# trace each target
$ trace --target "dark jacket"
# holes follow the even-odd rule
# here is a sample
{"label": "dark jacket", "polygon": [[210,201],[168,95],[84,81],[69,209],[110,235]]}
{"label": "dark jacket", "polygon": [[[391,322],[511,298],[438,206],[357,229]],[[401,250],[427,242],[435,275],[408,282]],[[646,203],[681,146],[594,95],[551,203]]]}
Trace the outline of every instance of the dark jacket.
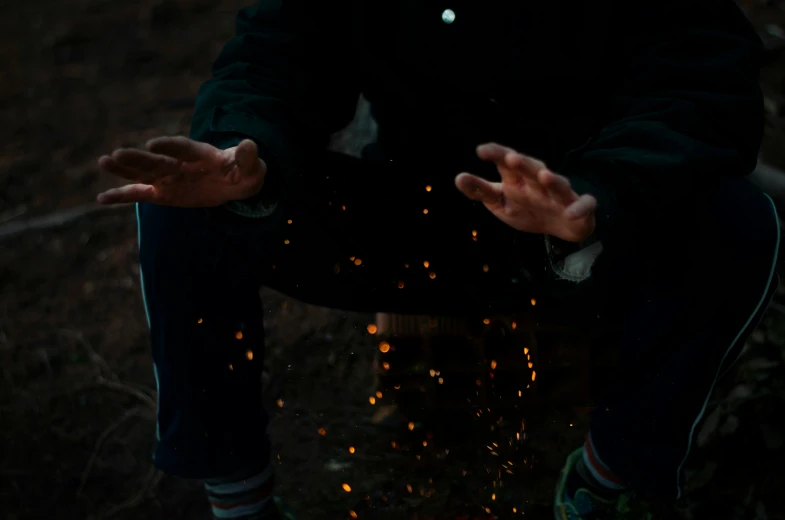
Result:
{"label": "dark jacket", "polygon": [[[591,193],[599,199],[598,234],[612,233],[618,223],[642,214],[658,214],[685,202],[705,180],[728,175],[746,175],[754,168],[763,130],[763,106],[758,75],[762,44],[733,0],[544,0],[540,1],[408,0],[262,0],[237,14],[237,35],[229,41],[214,64],[213,76],[199,91],[190,137],[228,148],[247,136],[256,141],[270,170],[260,197],[264,204],[293,197],[309,173],[297,167],[309,146],[326,146],[329,136],[351,122],[359,95],[365,93],[379,126],[379,146],[386,156],[427,162],[441,149],[468,162],[477,143],[497,141],[544,160],[553,170],[569,177],[578,193]],[[253,215],[254,199],[237,211]]]}

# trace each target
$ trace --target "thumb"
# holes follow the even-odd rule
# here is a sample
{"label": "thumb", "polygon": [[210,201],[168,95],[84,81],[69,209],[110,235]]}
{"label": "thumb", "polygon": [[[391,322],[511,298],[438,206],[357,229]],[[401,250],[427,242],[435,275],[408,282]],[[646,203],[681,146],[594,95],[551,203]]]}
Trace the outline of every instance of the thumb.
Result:
{"label": "thumb", "polygon": [[456,186],[464,195],[473,200],[482,202],[490,209],[496,209],[504,206],[504,197],[501,183],[493,183],[471,174],[466,173],[462,173],[456,177],[455,182]]}
{"label": "thumb", "polygon": [[237,180],[241,177],[245,176],[264,175],[266,168],[266,164],[258,157],[258,149],[256,143],[250,139],[245,139],[238,144],[235,153],[235,161],[238,167],[237,169],[239,176]]}

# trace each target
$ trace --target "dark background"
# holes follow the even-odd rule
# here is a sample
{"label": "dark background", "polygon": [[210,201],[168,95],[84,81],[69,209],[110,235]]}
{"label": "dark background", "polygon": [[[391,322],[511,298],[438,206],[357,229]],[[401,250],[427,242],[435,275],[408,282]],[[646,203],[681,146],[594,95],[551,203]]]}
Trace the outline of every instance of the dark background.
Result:
{"label": "dark background", "polygon": [[[0,1],[0,518],[14,520],[46,518],[207,519],[209,515],[200,484],[161,475],[151,467],[155,392],[138,280],[135,221],[131,207],[95,210],[94,195],[117,182],[97,171],[96,157],[119,146],[138,146],[155,135],[186,134],[196,93],[223,42],[233,34],[233,15],[247,0],[68,0]],[[373,316],[314,308],[272,293],[266,296],[269,339],[265,397],[273,411],[272,430],[281,493],[303,519],[364,518],[411,518],[436,513],[477,515],[487,507],[502,518],[549,519],[553,485],[565,455],[580,443],[588,425],[585,409],[564,406],[507,415],[505,425],[525,422],[526,442],[507,445],[508,430],[491,427],[499,416],[435,412],[411,431],[392,415],[384,422],[386,397],[368,403],[378,386],[373,366],[378,340],[365,331]],[[781,289],[762,327],[753,335],[743,359],[715,392],[689,465],[688,497],[674,507],[633,502],[628,518],[718,518],[759,520],[784,518],[783,427],[785,340],[785,290]],[[762,158],[773,167],[785,168],[785,2],[749,0],[744,5],[769,49],[761,83],[766,94],[767,126]],[[499,466],[508,460],[515,466],[511,476]],[[347,149],[351,140],[344,136],[335,141]]]}

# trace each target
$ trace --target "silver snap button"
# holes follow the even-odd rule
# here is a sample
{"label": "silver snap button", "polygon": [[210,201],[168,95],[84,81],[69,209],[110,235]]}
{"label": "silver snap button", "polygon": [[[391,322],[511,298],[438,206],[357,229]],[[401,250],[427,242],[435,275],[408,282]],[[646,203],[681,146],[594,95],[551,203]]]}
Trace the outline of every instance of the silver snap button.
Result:
{"label": "silver snap button", "polygon": [[452,24],[455,20],[456,16],[454,11],[450,9],[447,9],[443,11],[442,15],[442,19],[445,24]]}

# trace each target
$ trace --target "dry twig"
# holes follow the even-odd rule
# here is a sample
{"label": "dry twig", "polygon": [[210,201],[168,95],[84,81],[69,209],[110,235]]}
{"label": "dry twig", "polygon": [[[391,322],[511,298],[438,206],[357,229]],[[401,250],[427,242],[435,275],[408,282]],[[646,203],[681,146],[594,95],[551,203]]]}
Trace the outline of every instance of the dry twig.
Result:
{"label": "dry twig", "polygon": [[104,430],[97,440],[83,472],[81,477],[80,484],[77,491],[77,495],[81,495],[90,473],[97,459],[100,450],[103,444],[110,435],[128,419],[140,413],[142,409],[139,405],[128,410],[124,413]]}

